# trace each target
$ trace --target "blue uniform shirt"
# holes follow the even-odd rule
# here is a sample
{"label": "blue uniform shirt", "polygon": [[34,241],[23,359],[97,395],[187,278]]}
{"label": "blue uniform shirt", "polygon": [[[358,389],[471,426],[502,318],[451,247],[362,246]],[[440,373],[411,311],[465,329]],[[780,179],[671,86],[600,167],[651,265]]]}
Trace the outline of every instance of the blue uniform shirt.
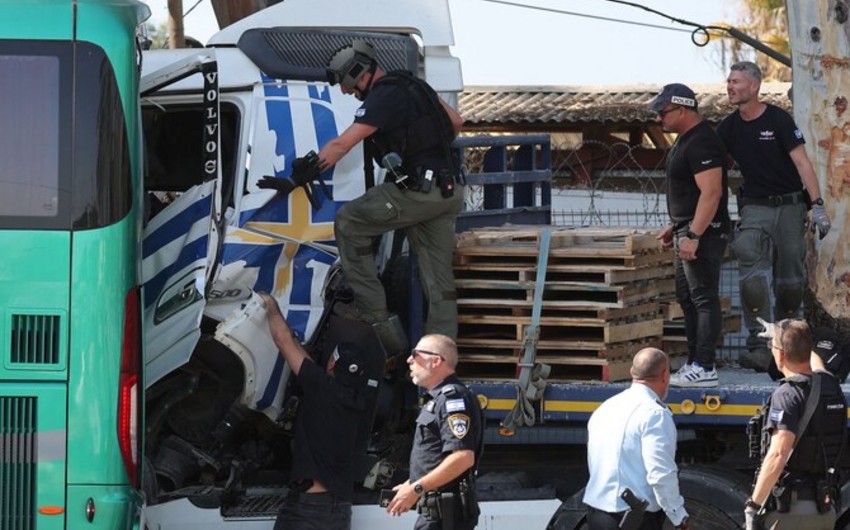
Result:
{"label": "blue uniform shirt", "polygon": [[650,388],[642,384],[633,383],[631,387],[605,401],[592,415],[588,423],[588,462],[590,477],[583,499],[584,503],[599,510],[612,513],[625,511],[629,506],[619,496],[627,487],[640,499],[649,501],[648,511],[663,510],[674,525],[679,525],[687,515],[684,506],[684,498],[680,495],[675,457],[677,435],[671,412]]}

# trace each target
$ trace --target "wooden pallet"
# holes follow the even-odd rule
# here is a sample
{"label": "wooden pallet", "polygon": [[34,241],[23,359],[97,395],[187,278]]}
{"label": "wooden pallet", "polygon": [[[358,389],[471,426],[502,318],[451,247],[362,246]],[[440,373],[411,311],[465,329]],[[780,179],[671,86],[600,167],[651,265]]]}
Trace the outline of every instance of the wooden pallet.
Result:
{"label": "wooden pallet", "polygon": [[[613,359],[631,357],[635,352],[644,347],[661,347],[661,336],[648,337],[643,340],[614,343],[607,343],[601,340],[589,341],[577,340],[569,341],[557,340],[559,341],[541,340],[537,342],[537,358],[558,357],[589,357]],[[491,355],[501,358],[501,362],[514,363],[521,357],[524,351],[524,343],[519,340],[476,338],[458,337],[459,359],[469,355]]]}
{"label": "wooden pallet", "polygon": [[507,225],[499,227],[494,227],[468,230],[458,236],[457,249],[492,246],[503,247],[538,247],[542,232],[549,230],[551,234],[550,248],[568,247],[575,249],[590,247],[599,252],[609,253],[628,254],[661,249],[661,245],[654,232],[623,228],[558,227],[525,225]]}
{"label": "wooden pallet", "polygon": [[[611,360],[599,359],[591,363],[591,360],[573,359],[571,364],[550,364],[551,371],[547,381],[552,382],[562,382],[580,380],[587,381],[591,380],[607,382],[621,381],[630,379],[631,359],[621,359]],[[461,361],[457,368],[458,375],[465,380],[510,381],[516,381],[518,374],[516,370],[516,365],[500,363],[484,363],[480,362],[472,363]]]}
{"label": "wooden pallet", "polygon": [[[573,341],[615,343],[651,337],[660,337],[663,333],[663,318],[649,318],[641,321],[627,322],[608,321],[597,319],[579,319],[568,317],[541,317],[539,323],[539,340],[544,341]],[[481,314],[483,315],[459,315],[459,336],[469,339],[478,338],[492,338],[522,341],[531,319]]]}
{"label": "wooden pallet", "polygon": [[[646,340],[615,344],[603,344],[601,350],[579,349],[537,350],[536,362],[548,364],[552,368],[552,372],[548,380],[593,379],[605,381],[616,381],[630,378],[629,371],[635,353],[645,347],[661,348],[662,342],[657,338],[651,338]],[[515,379],[518,374],[518,363],[524,353],[520,344],[490,343],[486,345],[473,344],[469,346],[468,341],[462,340],[459,346],[459,358],[458,373],[467,378],[480,378]]]}
{"label": "wooden pallet", "polygon": [[[655,318],[659,315],[660,307],[657,299],[621,308],[600,307],[596,305],[590,305],[586,307],[567,307],[551,306],[544,303],[541,307],[541,317],[568,317],[577,321],[591,320],[595,322],[604,321],[620,321],[631,322],[651,318]],[[525,318],[528,323],[532,313],[533,305],[530,301],[510,304],[504,304],[487,300],[473,302],[466,302],[458,305],[459,316],[473,315],[472,316],[486,315]]]}
{"label": "wooden pallet", "polygon": [[[663,279],[672,277],[672,267],[651,267],[633,268],[598,265],[577,265],[556,264],[547,266],[546,281],[575,282],[614,285],[643,281]],[[501,262],[485,263],[457,264],[453,267],[455,278],[459,280],[502,280],[518,282],[535,282],[537,277],[537,265],[517,266],[508,265]]]}
{"label": "wooden pallet", "polygon": [[[550,249],[547,263],[553,267],[559,266],[598,267],[620,268],[633,269],[645,267],[661,267],[670,265],[672,261],[672,253],[668,251],[658,251],[639,254],[623,255],[613,254],[609,255],[592,249],[584,249],[580,251],[571,249]],[[494,265],[516,267],[536,266],[538,259],[538,252],[536,248],[523,249],[517,248],[477,247],[468,247],[462,250],[456,249],[454,256],[454,262],[456,266],[480,265]]]}
{"label": "wooden pallet", "polygon": [[[581,309],[594,308],[623,308],[655,299],[673,288],[673,279],[665,279],[651,282],[647,281],[623,285],[592,284],[577,282],[561,282],[547,281],[543,295],[543,304],[548,307],[564,309],[573,308]],[[535,282],[518,282],[499,280],[455,280],[458,296],[457,305],[475,306],[479,307],[513,305],[520,303],[533,303]]]}

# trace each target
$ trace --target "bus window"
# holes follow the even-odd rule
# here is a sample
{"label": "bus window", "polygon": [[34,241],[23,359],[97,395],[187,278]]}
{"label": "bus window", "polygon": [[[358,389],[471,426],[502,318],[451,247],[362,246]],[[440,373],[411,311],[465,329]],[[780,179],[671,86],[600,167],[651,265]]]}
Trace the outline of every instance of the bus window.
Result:
{"label": "bus window", "polygon": [[54,56],[25,56],[5,55],[0,58],[0,155],[0,215],[27,217],[55,217],[59,210],[59,118],[60,84],[59,59]]}

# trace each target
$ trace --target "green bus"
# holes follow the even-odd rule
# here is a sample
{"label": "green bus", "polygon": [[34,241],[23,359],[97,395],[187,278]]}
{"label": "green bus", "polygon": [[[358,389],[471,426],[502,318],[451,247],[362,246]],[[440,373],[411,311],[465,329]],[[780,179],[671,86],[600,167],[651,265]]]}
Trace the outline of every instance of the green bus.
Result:
{"label": "green bus", "polygon": [[149,7],[135,0],[0,0],[0,253],[0,530],[115,529],[139,527],[142,498],[139,493],[141,436],[142,347],[140,323],[139,252],[141,225],[141,147],[138,94],[140,50],[136,27],[150,15]]}

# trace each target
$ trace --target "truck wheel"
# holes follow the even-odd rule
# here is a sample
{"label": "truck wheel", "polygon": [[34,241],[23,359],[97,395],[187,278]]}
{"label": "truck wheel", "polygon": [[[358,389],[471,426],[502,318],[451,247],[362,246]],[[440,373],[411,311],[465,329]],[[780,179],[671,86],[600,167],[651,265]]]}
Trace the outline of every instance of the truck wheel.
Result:
{"label": "truck wheel", "polygon": [[685,506],[690,516],[690,529],[695,530],[725,530],[742,528],[743,520],[743,509],[750,492],[751,477],[728,469],[710,466],[696,466],[681,468],[679,476],[680,491],[685,498]]}

